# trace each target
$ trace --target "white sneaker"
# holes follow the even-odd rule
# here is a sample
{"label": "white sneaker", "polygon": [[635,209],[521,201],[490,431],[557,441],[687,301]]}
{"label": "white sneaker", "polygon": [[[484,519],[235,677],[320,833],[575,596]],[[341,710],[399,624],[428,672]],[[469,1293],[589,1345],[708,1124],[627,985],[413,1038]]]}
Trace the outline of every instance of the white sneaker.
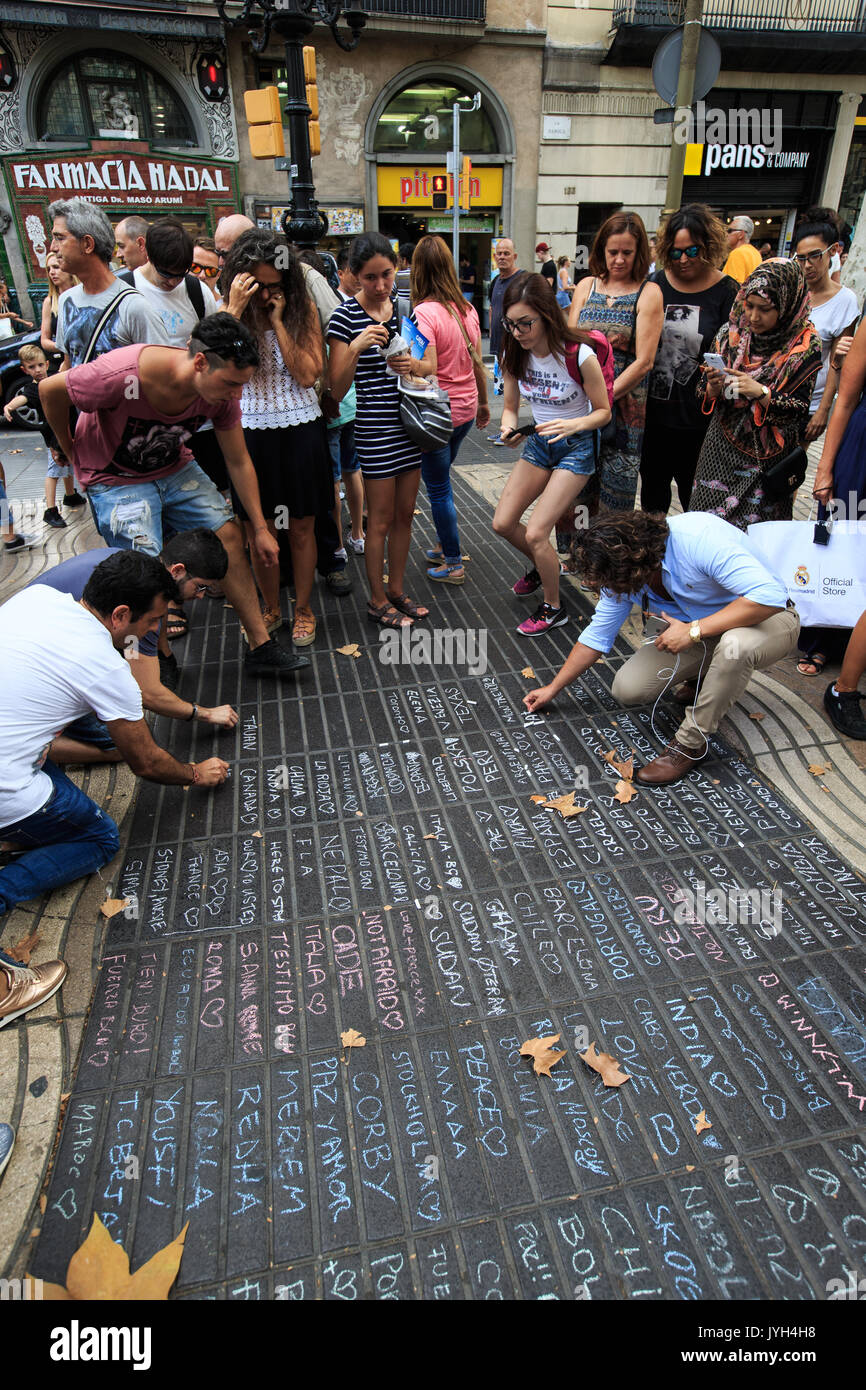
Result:
{"label": "white sneaker", "polygon": [[346,537],[346,544],[352,551],[355,555],[363,555],[365,551],[365,537],[363,536],[357,539],[352,536]]}
{"label": "white sneaker", "polygon": [[348,557],[347,552],[345,548],[341,548],[334,552],[334,558],[340,560],[347,561]]}

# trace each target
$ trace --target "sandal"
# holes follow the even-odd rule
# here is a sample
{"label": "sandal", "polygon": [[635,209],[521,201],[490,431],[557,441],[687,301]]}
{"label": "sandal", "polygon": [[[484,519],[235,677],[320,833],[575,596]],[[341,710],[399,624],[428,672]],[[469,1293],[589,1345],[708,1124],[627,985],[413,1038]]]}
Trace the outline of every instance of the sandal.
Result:
{"label": "sandal", "polygon": [[429,609],[423,606],[419,606],[406,595],[394,595],[386,591],[387,597],[392,605],[400,612],[416,620],[430,617]]}
{"label": "sandal", "polygon": [[292,641],[295,646],[304,646],[309,645],[314,641],[316,633],[316,619],[310,607],[296,606],[292,631]]}
{"label": "sandal", "polygon": [[[814,654],[809,656],[804,656],[799,659],[797,663],[797,670],[800,675],[808,678],[812,678],[821,674],[826,666],[827,661],[827,657],[819,654]],[[802,669],[805,667],[811,667],[815,669],[808,670]]]}
{"label": "sandal", "polygon": [[188,635],[189,627],[188,617],[182,607],[169,605],[165,618],[165,633],[169,641],[178,640]]}
{"label": "sandal", "polygon": [[411,619],[407,622],[402,621],[401,613],[394,604],[386,603],[376,608],[368,602],[367,613],[368,620],[386,628],[399,630],[413,626]]}

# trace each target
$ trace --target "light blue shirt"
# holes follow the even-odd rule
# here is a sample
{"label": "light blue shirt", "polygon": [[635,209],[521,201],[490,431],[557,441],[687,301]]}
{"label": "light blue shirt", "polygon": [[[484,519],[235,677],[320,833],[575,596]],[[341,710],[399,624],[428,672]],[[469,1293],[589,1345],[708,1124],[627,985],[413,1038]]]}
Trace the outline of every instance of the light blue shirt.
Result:
{"label": "light blue shirt", "polygon": [[662,584],[671,598],[663,599],[646,586],[636,594],[616,595],[603,590],[593,618],[578,640],[581,644],[603,653],[609,652],[623,623],[629,615],[633,604],[643,605],[644,595],[648,601],[648,611],[660,616],[663,610],[670,617],[688,623],[706,618],[739,597],[770,607],[785,609],[788,595],[782,581],[753,550],[746,535],[723,519],[705,512],[693,512],[668,518],[669,536],[662,565]]}

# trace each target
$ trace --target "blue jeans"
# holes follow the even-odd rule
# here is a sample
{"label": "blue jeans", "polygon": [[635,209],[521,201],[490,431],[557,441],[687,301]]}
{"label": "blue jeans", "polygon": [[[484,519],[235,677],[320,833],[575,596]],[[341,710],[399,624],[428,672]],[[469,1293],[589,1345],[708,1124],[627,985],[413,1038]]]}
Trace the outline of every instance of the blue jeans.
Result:
{"label": "blue jeans", "polygon": [[93,872],[108,862],[119,849],[119,837],[116,823],[109,817],[49,760],[42,769],[52,781],[54,789],[47,802],[38,811],[18,822],[0,828],[0,836],[21,846],[26,852],[0,871],[0,915],[22,902]]}
{"label": "blue jeans", "polygon": [[421,472],[430,502],[433,521],[445,560],[453,564],[459,564],[462,555],[458,532],[457,519],[450,478],[450,470],[461,444],[473,422],[469,421],[455,428],[447,444],[432,452],[421,452]]}
{"label": "blue jeans", "polygon": [[159,557],[166,535],[196,528],[207,528],[217,532],[233,517],[232,507],[198,465],[193,460],[176,473],[152,481],[140,480],[114,486],[94,484],[86,489],[100,535],[109,547],[138,550]]}

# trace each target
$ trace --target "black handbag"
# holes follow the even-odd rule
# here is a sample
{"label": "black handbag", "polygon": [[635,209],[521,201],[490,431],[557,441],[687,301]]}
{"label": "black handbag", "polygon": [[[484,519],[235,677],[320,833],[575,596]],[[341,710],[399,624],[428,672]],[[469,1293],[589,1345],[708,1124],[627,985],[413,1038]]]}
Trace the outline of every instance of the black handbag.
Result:
{"label": "black handbag", "polygon": [[759,477],[765,496],[772,501],[781,501],[790,497],[803,484],[808,467],[808,457],[802,446],[797,446],[794,450],[764,469]]}

